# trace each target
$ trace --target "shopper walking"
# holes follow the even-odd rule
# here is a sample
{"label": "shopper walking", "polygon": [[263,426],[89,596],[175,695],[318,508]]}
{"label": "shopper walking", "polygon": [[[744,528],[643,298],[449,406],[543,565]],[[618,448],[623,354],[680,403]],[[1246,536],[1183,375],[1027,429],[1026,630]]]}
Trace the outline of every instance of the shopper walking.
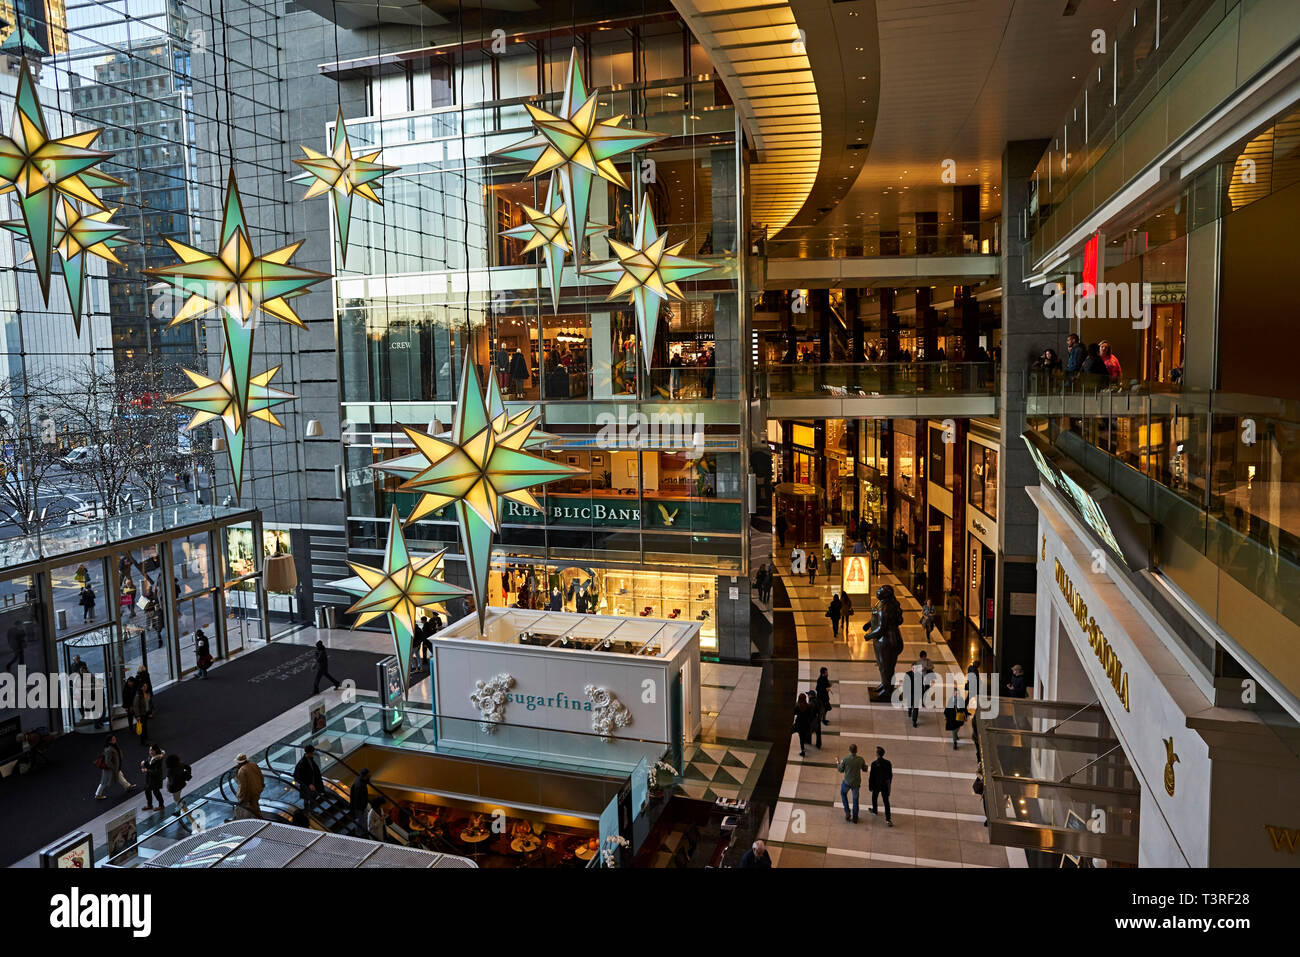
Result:
{"label": "shopper walking", "polygon": [[351,786],[349,794],[349,805],[354,818],[358,826],[364,830],[367,826],[367,814],[370,798],[369,791],[370,771],[363,767]]}
{"label": "shopper walking", "polygon": [[140,769],[144,773],[145,781],[144,787],[146,796],[145,810],[153,810],[155,797],[157,804],[157,809],[162,810],[164,806],[162,794],[165,772],[165,755],[162,748],[155,744],[149,744],[147,759],[141,762]]}
{"label": "shopper walking", "polygon": [[794,708],[794,720],[793,729],[798,735],[800,746],[800,756],[806,756],[806,747],[810,744],[813,722],[817,718],[806,694],[801,693]]}
{"label": "shopper walking", "polygon": [[[826,667],[821,667],[816,685],[816,694],[821,703],[823,715],[829,715],[832,709],[830,698],[831,681]],[[822,723],[829,724],[829,719],[823,716]]]}
{"label": "shopper walking", "polygon": [[890,795],[892,784],[892,764],[884,756],[886,751],[881,747],[876,747],[876,753],[877,757],[871,764],[868,771],[868,787],[871,793],[872,804],[870,810],[873,815],[878,814],[877,797],[883,797],[887,825],[892,827],[892,819],[890,801]]}
{"label": "shopper walking", "polygon": [[[840,793],[846,819],[857,824],[859,817],[859,800],[862,772],[867,766],[866,762],[858,753],[857,744],[849,744],[849,754],[838,762],[837,769],[842,775]],[[851,814],[848,797],[850,790],[852,794],[852,805]]]}
{"label": "shopper walking", "polygon": [[335,690],[342,685],[328,670],[328,653],[322,640],[318,640],[315,645],[315,675],[312,694],[315,695],[319,693],[319,685],[323,676],[333,683]]}
{"label": "shopper walking", "polygon": [[1112,385],[1122,385],[1122,370],[1120,362],[1112,351],[1108,341],[1103,340],[1098,343],[1099,355],[1104,365]]}
{"label": "shopper walking", "polygon": [[879,574],[881,556],[879,546],[873,543],[870,552],[870,570],[872,575]]}
{"label": "shopper walking", "polygon": [[249,760],[246,754],[240,753],[235,760],[236,797],[238,805],[235,812],[235,819],[261,819],[260,797],[264,789],[264,778],[259,768]]}
{"label": "shopper walking", "polygon": [[925,631],[926,639],[927,643],[932,643],[932,633],[936,624],[936,611],[932,603],[927,600],[922,608],[921,617],[921,623]]}
{"label": "shopper walking", "polygon": [[810,725],[814,746],[820,751],[822,747],[822,728],[825,711],[823,703],[818,696],[815,688],[811,688],[807,693],[808,702],[812,710],[812,718]]}
{"label": "shopper walking", "polygon": [[303,756],[296,765],[293,774],[302,802],[304,810],[310,813],[323,792],[324,788],[322,774],[314,756],[315,748],[310,744],[305,746]]}
{"label": "shopper walking", "polygon": [[130,783],[122,771],[123,757],[114,734],[110,734],[106,737],[104,751],[96,758],[94,763],[101,773],[100,783],[95,793],[95,800],[106,800],[109,786],[115,781],[121,785],[124,791],[128,793],[136,789],[137,785]]}
{"label": "shopper walking", "polygon": [[775,525],[778,536],[779,546],[784,549],[786,538],[786,534],[788,526],[788,521],[784,513],[779,513],[776,518]]}
{"label": "shopper walking", "polygon": [[945,724],[945,730],[952,732],[953,749],[957,750],[960,729],[967,717],[967,707],[966,700],[960,689],[955,688],[949,697],[944,710]]}
{"label": "shopper walking", "polygon": [[148,725],[152,710],[152,691],[148,679],[137,676],[135,692],[131,709],[134,715],[134,729],[139,741],[142,746],[148,744]]}
{"label": "shopper walking", "polygon": [[831,620],[834,641],[838,640],[840,625],[842,614],[842,604],[838,595],[833,595],[825,616]]}
{"label": "shopper walking", "polygon": [[165,761],[165,780],[167,791],[179,809],[184,807],[181,801],[181,795],[185,785],[192,779],[192,770],[189,764],[184,763],[176,753],[167,754]]}
{"label": "shopper walking", "polygon": [[386,800],[381,796],[377,796],[370,801],[366,817],[366,827],[371,839],[381,842],[385,842],[387,838],[386,826],[382,809]]}
{"label": "shopper walking", "polygon": [[815,581],[818,565],[818,560],[815,552],[807,555],[805,561],[810,585],[815,585]]}
{"label": "shopper walking", "polygon": [[924,702],[924,696],[934,678],[934,667],[926,652],[922,650],[905,677],[908,685],[908,717],[911,721],[913,728],[917,726],[920,708]]}
{"label": "shopper walking", "polygon": [[833,550],[829,544],[825,544],[823,552],[824,573],[827,578],[833,576],[835,555]]}
{"label": "shopper walking", "polygon": [[853,615],[854,609],[851,598],[847,593],[842,591],[840,595],[842,621],[846,640],[851,633],[851,620]]}
{"label": "shopper walking", "polygon": [[201,629],[197,629],[195,633],[195,645],[196,667],[199,678],[206,679],[207,673],[213,662],[213,656],[211,655],[209,639]]}
{"label": "shopper walking", "polygon": [[970,704],[973,704],[977,713],[980,711],[980,675],[977,662],[972,661],[967,670],[967,680],[966,691]]}

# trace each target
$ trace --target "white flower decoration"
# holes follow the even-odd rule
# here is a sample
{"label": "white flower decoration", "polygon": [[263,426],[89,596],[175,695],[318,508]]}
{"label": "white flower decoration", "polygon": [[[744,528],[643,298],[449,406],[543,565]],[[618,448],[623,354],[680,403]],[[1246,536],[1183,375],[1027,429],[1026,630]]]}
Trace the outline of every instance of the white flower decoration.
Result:
{"label": "white flower decoration", "polygon": [[591,700],[593,705],[592,720],[592,729],[606,741],[612,740],[616,730],[632,724],[632,716],[629,710],[607,689],[591,685],[585,685],[584,692]]}
{"label": "white flower decoration", "polygon": [[500,673],[488,681],[479,680],[475,682],[475,690],[470,696],[470,700],[479,711],[483,719],[479,728],[486,733],[493,733],[496,725],[504,720],[507,691],[515,685],[515,679],[510,674]]}

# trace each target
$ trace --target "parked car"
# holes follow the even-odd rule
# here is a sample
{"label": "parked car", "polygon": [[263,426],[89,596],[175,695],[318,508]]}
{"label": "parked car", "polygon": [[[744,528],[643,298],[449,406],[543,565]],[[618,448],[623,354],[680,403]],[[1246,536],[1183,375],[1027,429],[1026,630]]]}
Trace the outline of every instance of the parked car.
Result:
{"label": "parked car", "polygon": [[79,446],[71,450],[59,460],[66,466],[88,465],[98,456],[106,457],[112,454],[112,446],[105,445],[100,447],[90,446]]}

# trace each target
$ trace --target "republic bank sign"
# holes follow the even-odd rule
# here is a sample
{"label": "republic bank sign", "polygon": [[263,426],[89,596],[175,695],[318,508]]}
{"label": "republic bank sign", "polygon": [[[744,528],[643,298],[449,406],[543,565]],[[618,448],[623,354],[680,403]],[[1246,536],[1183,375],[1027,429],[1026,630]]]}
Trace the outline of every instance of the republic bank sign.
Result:
{"label": "republic bank sign", "polygon": [[[548,523],[568,523],[599,524],[617,526],[638,527],[641,521],[640,508],[634,505],[624,505],[617,503],[591,502],[575,503],[551,500],[547,504]],[[504,500],[505,507],[503,517],[507,521],[513,520],[523,523],[542,523],[544,514],[539,510],[510,500]]]}

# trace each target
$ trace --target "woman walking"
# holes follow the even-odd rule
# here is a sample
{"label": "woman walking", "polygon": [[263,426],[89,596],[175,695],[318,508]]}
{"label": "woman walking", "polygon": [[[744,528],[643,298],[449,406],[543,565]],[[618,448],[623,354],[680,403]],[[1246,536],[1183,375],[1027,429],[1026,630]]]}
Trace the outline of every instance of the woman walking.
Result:
{"label": "woman walking", "polygon": [[115,735],[109,734],[106,738],[104,750],[100,756],[95,759],[95,766],[101,771],[101,778],[100,783],[95,793],[95,800],[107,800],[107,791],[110,785],[115,781],[121,784],[125,792],[129,793],[138,787],[128,781],[122,771],[122,753],[117,744]]}
{"label": "woman walking", "polygon": [[164,806],[162,791],[164,780],[166,756],[161,748],[156,744],[150,744],[148,750],[148,757],[141,763],[140,768],[145,776],[146,810],[153,810],[155,797],[157,801],[157,809],[162,810]]}
{"label": "woman walking", "polygon": [[927,643],[932,643],[932,633],[936,623],[936,610],[931,602],[927,600],[921,612],[921,623],[925,631],[926,639]]}
{"label": "woman walking", "polygon": [[841,613],[846,641],[851,631],[851,619],[854,611],[852,601],[848,593],[843,591],[840,593],[841,609]]}
{"label": "woman walking", "polygon": [[183,762],[177,754],[168,754],[165,760],[165,776],[167,791],[179,808],[184,808],[181,799],[181,794],[186,784],[191,780],[192,772],[190,765]]}
{"label": "woman walking", "polygon": [[967,716],[966,706],[966,700],[960,689],[955,687],[947,702],[944,712],[946,730],[951,731],[954,751],[958,749],[958,743],[959,731]]}
{"label": "woman walking", "polygon": [[806,748],[810,743],[813,724],[815,716],[806,694],[800,693],[799,697],[794,709],[794,723],[793,730],[798,734],[800,746],[800,756],[806,756]]}
{"label": "woman walking", "polygon": [[152,710],[152,694],[149,682],[142,678],[137,680],[135,694],[131,708],[135,721],[134,727],[141,745],[146,745],[148,741],[148,723]]}

